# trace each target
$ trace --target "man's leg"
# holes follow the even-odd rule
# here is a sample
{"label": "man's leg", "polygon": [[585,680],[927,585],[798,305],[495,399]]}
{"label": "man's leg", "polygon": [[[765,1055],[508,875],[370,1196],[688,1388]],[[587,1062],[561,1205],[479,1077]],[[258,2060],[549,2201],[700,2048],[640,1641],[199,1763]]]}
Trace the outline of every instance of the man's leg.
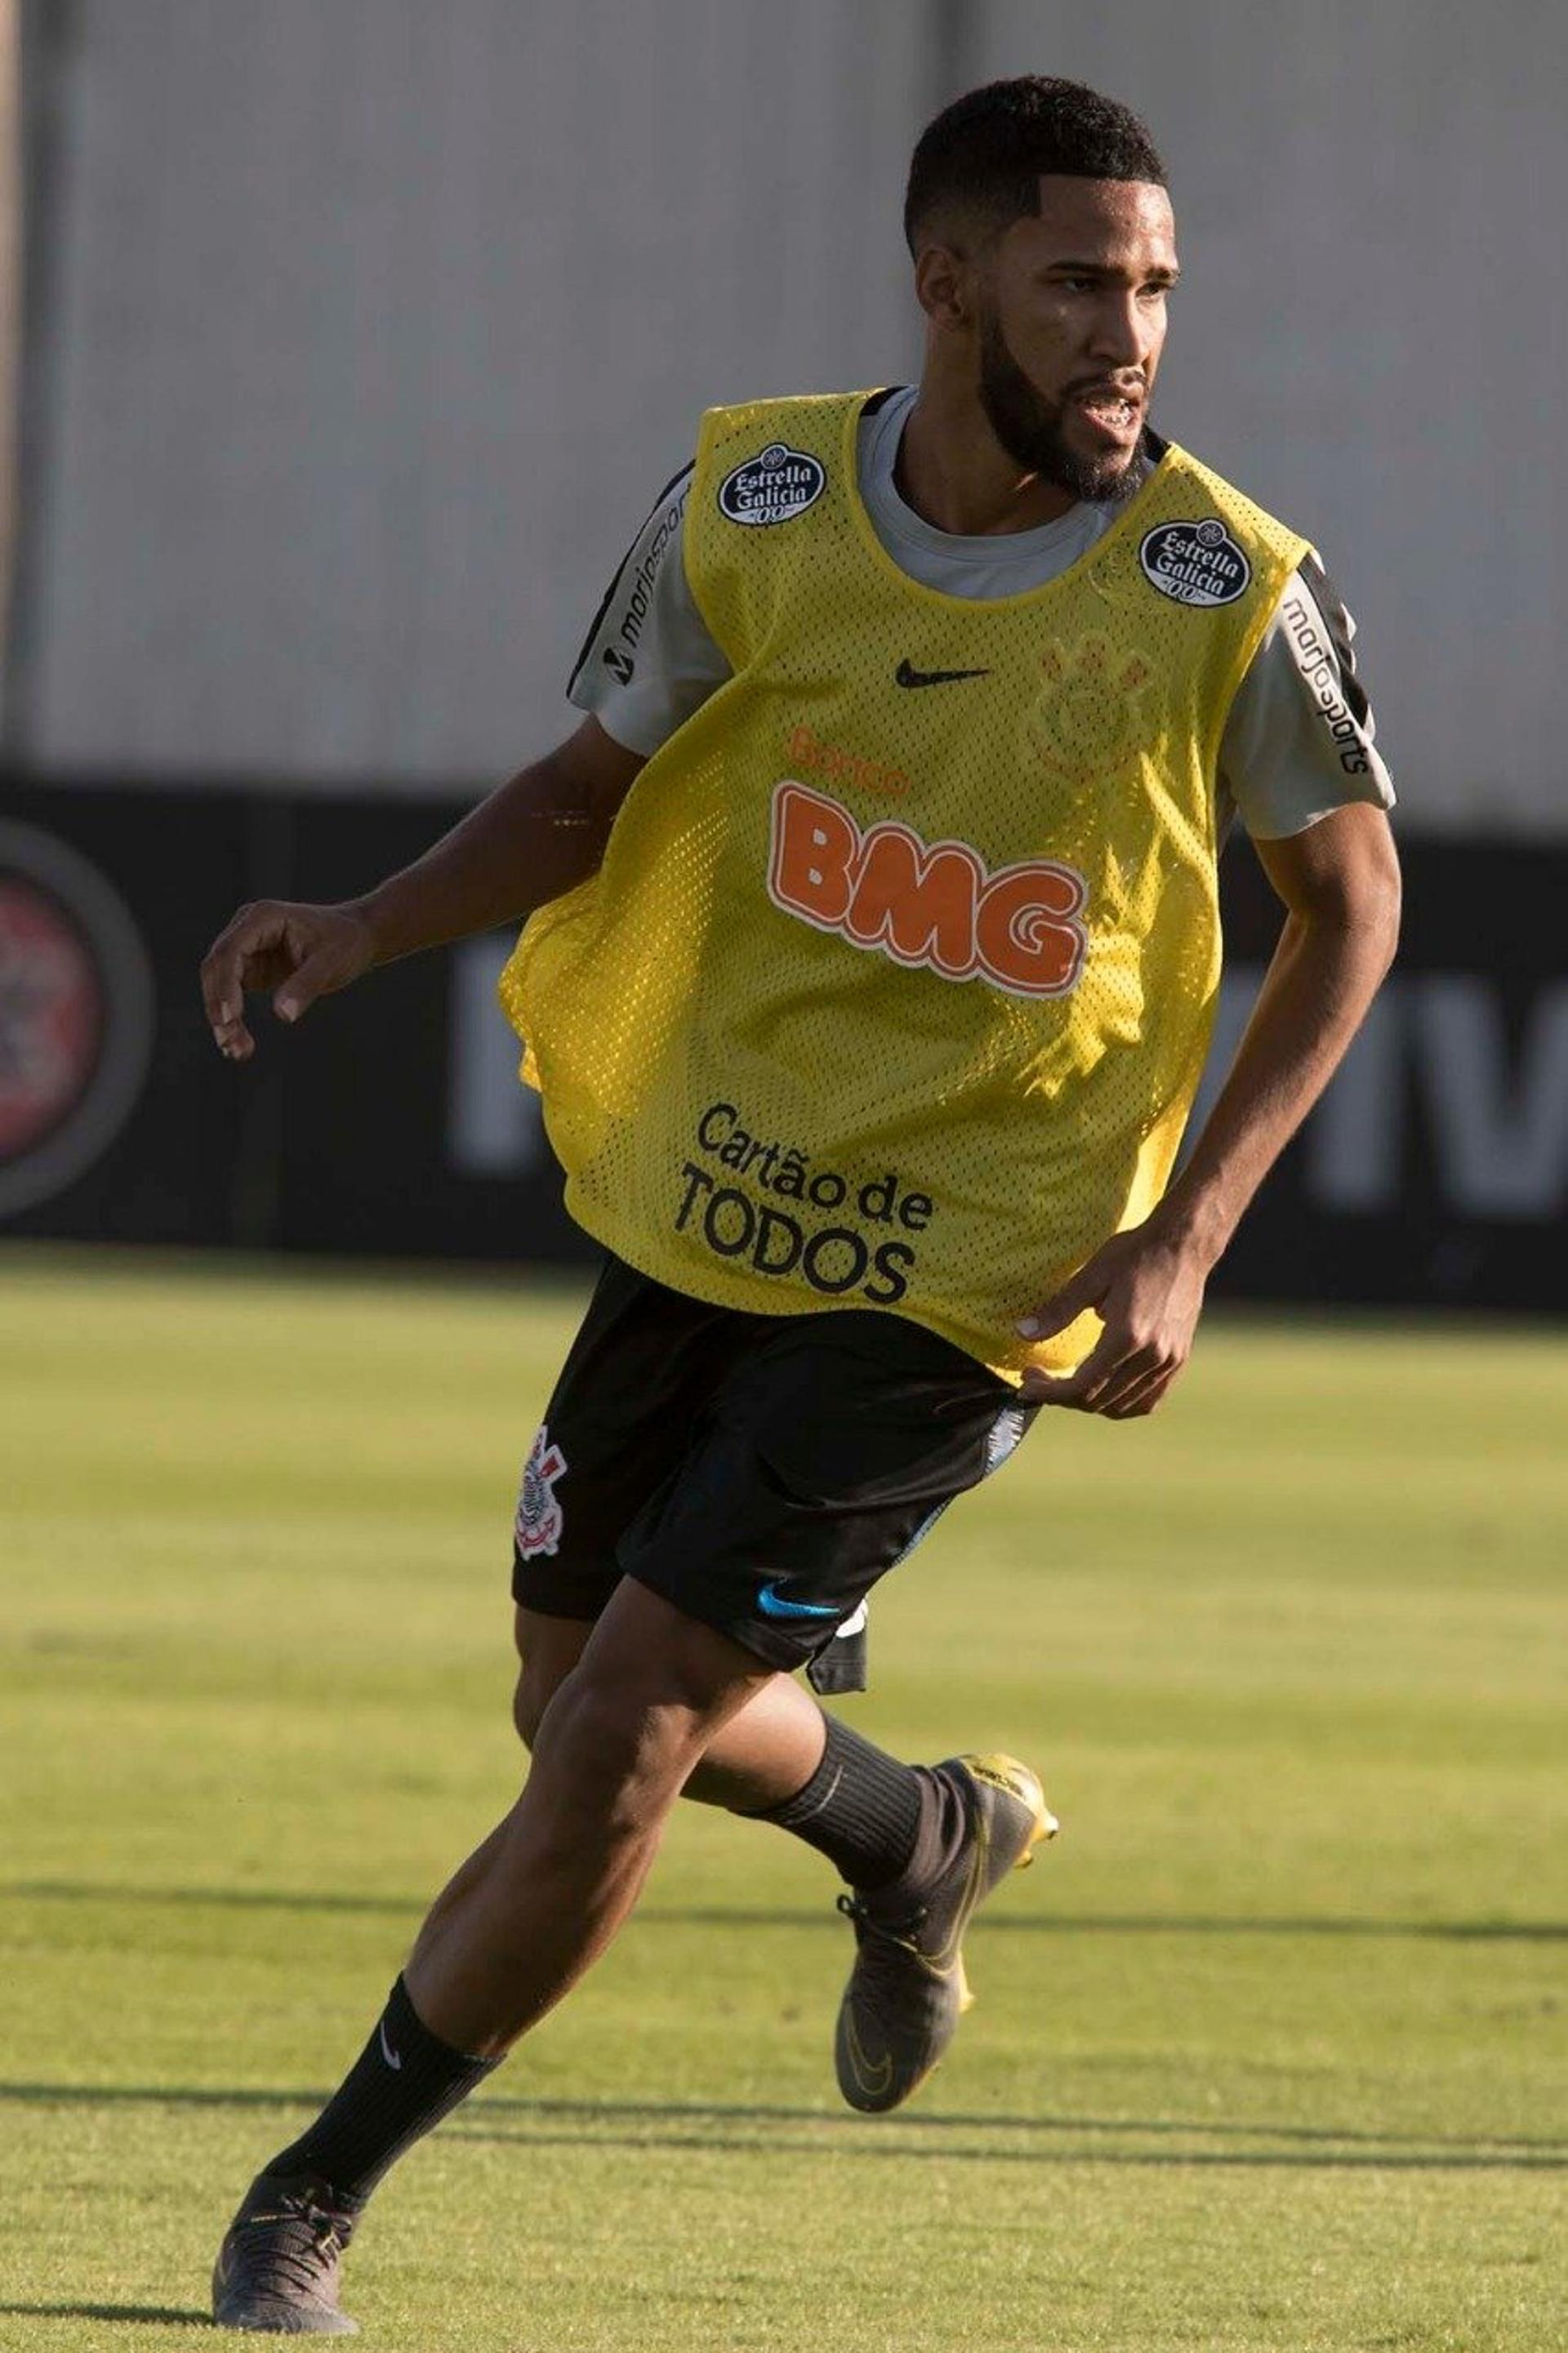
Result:
{"label": "man's leg", "polygon": [[[557,1686],[573,1669],[597,1619],[622,1581],[617,1552],[626,1530],[658,1516],[665,1498],[711,1442],[720,1398],[775,1330],[773,1319],[736,1315],[668,1291],[613,1259],[607,1262],[528,1457],[518,1508],[512,1582],[522,1668],[514,1708],[519,1733],[528,1744]],[[850,1887],[869,1891],[893,1881],[910,1863],[931,1800],[923,1775],[876,1748],[838,1718],[826,1719],[805,1690],[779,1673],[725,1729],[687,1785],[692,1798],[773,1821],[824,1852]],[[715,1530],[733,1521],[745,1496],[705,1496],[702,1514]],[[699,1592],[666,1591],[678,1606],[710,1620]],[[702,1546],[692,1550],[700,1588]]]}
{"label": "man's leg", "polygon": [[608,1943],[636,1901],[674,1799],[720,1728],[775,1678],[765,1663],[647,1589],[626,1580],[595,1626],[575,1667],[558,1687],[535,1733],[531,1771],[488,1861],[457,1893],[408,1968],[408,1992],[430,2028],[456,2047],[499,2057],[564,1993]]}
{"label": "man's leg", "polygon": [[[879,1579],[910,1555],[952,1501],[984,1480],[1015,1448],[1033,1416],[1004,1382],[938,1335],[893,1316],[846,1310],[782,1321],[730,1370],[680,1472],[618,1535],[613,1556],[622,1570],[786,1672],[814,1662],[834,1676],[837,1651]],[[830,1855],[852,1892],[838,1900],[854,1923],[858,1951],[835,2032],[836,2073],[845,2099],[860,2110],[889,2110],[910,2097],[943,2056],[970,1997],[962,1945],[973,1913],[1056,1827],[1033,1769],[999,1752],[958,1754],[931,1766],[900,1766],[832,1716],[819,1763],[805,1786],[763,1813]],[[738,1712],[709,1752],[731,1788],[759,1786],[766,1747]]]}
{"label": "man's leg", "polygon": [[[927,1770],[898,1760],[823,1710],[797,1681],[780,1672],[758,1690],[716,1735],[681,1791],[687,1797],[785,1829],[826,1855],[849,1886],[866,1893],[893,1883],[909,1867],[925,1823],[941,1809],[941,1796]],[[517,1608],[515,1635],[521,1662],[513,1716],[524,1745],[530,1746],[556,1688],[573,1670],[592,1630],[591,1623]]]}
{"label": "man's leg", "polygon": [[517,1804],[446,1888],[363,2055],[316,2122],[263,2170],[226,2238],[215,2279],[215,2316],[231,2327],[337,2334],[336,2264],[366,2198],[394,2160],[454,2106],[593,1963],[631,1910],[655,1854],[668,1810],[716,1732],[773,1679],[773,1672],[731,1640],[629,1580],[617,1592],[545,1711],[535,1736],[532,1769]]}

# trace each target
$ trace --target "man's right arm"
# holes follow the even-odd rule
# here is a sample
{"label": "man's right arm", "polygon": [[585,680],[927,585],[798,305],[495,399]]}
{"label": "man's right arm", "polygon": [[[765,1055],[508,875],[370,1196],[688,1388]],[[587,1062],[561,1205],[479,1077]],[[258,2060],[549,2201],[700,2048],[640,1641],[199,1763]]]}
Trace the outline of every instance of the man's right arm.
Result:
{"label": "man's right arm", "polygon": [[646,758],[620,745],[591,716],[564,743],[500,786],[415,862],[361,898],[329,906],[264,901],[241,908],[211,947],[202,967],[203,999],[216,1045],[230,1060],[246,1060],[254,1052],[254,1039],[243,1018],[246,992],[269,989],[279,1018],[295,1021],[317,997],[344,987],[366,971],[412,953],[517,921],[577,886],[598,870],[614,820]]}

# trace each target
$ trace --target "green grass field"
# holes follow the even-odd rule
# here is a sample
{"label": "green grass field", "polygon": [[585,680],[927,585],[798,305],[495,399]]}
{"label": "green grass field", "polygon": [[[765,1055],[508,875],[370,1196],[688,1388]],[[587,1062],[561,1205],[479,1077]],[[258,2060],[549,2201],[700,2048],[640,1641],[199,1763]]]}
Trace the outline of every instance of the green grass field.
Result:
{"label": "green grass field", "polygon": [[[345,2299],[373,2346],[418,2353],[990,2353],[1382,2348],[1523,2353],[1563,2345],[1568,1905],[1561,1846],[1568,1350],[1549,1334],[1280,1322],[1212,1325],[1177,1396],[1152,1421],[1122,1427],[1051,1416],[993,1487],[960,1508],[884,1590],[873,1617],[874,1692],[847,1704],[861,1726],[912,1757],[1003,1745],[1039,1761],[1064,1836],[995,1899],[969,1948],[979,2003],[938,2078],[902,2116],[862,2121],[837,2105],[828,2046],[849,1944],[820,1860],[781,1834],[682,1808],[640,1914],[603,1968],[382,2190],[349,2263]],[[0,1554],[4,1969],[0,1981],[0,2346],[41,2353],[169,2352],[205,2328],[206,2273],[229,2207],[258,2162],[300,2126],[360,2046],[430,1893],[515,1791],[506,1538],[517,1472],[577,1303],[510,1280],[464,1284],[203,1271],[14,1250],[0,1265]]]}

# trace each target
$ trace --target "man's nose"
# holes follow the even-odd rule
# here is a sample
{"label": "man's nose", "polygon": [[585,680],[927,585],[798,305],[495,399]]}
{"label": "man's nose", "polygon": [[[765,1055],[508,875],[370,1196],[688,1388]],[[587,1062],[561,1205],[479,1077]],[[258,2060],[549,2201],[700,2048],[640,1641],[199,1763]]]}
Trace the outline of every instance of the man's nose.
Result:
{"label": "man's nose", "polygon": [[1142,364],[1153,345],[1154,322],[1144,311],[1132,290],[1107,289],[1096,311],[1091,344],[1093,357],[1120,367]]}

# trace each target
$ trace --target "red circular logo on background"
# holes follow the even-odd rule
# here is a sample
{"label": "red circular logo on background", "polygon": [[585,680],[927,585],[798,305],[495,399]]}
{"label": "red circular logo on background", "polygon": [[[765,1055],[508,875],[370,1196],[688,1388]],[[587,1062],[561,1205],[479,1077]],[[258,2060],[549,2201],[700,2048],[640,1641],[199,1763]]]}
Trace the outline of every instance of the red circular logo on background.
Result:
{"label": "red circular logo on background", "polygon": [[28,879],[0,873],[0,1161],[16,1160],[67,1121],[89,1091],[101,1052],[107,1010],[103,979],[93,948],[79,923],[59,902]]}
{"label": "red circular logo on background", "polygon": [[142,1093],[153,1050],[155,1011],[153,979],[139,927],[121,896],[100,870],[71,844],[41,827],[4,818],[0,823],[0,1219],[26,1211],[63,1193],[89,1169],[120,1134]]}

